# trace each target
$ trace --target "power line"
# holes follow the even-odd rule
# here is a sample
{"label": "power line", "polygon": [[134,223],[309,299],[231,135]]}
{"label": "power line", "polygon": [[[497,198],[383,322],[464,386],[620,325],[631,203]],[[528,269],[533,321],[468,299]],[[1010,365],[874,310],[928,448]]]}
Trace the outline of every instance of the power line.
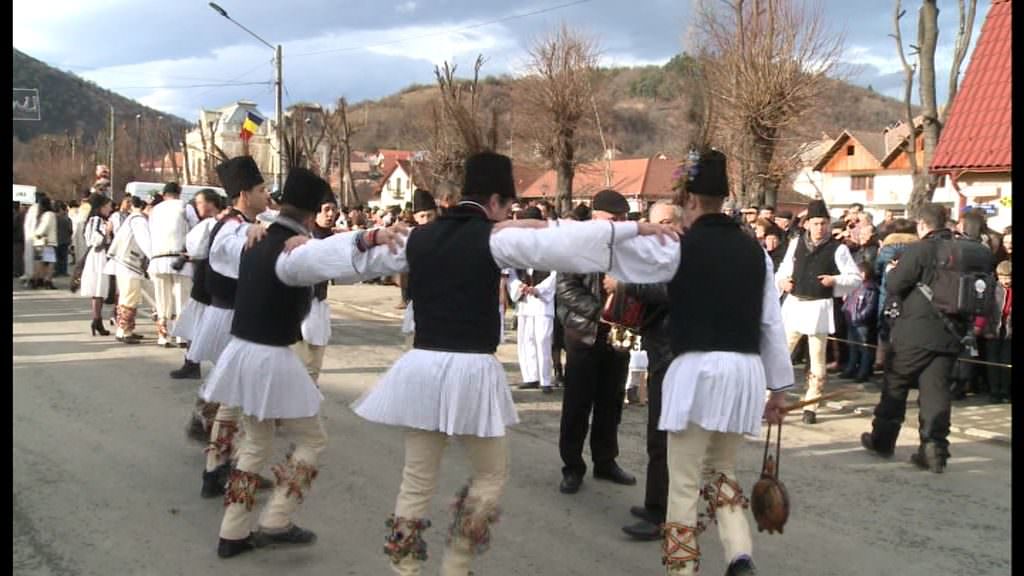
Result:
{"label": "power line", "polygon": [[376,44],[324,50],[295,54],[288,56],[291,58],[331,53],[360,51],[422,39],[440,36],[444,36],[463,31],[475,29],[493,24],[527,17],[585,3],[591,2],[593,0],[575,0],[568,2],[527,12],[519,13],[458,28],[444,30],[438,32],[403,38],[398,40]]}
{"label": "power line", "polygon": [[211,84],[199,84],[171,86],[164,85],[142,86],[119,86],[105,87],[109,90],[142,89],[178,89],[201,88],[218,87],[241,86],[264,85],[274,83],[270,81],[262,82],[246,82],[242,83],[234,82],[223,82]]}

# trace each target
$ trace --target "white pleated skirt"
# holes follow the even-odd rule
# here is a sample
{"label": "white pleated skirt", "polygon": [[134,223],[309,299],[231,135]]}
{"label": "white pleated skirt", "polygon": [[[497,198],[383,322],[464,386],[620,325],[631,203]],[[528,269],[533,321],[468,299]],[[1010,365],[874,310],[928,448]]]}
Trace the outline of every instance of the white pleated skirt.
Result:
{"label": "white pleated skirt", "polygon": [[107,256],[105,251],[93,249],[89,250],[84,264],[80,282],[80,295],[89,298],[106,298],[108,294],[111,277],[103,272],[107,261]]}
{"label": "white pleated skirt", "polygon": [[230,331],[234,314],[233,310],[209,306],[203,314],[190,345],[189,355],[193,361],[199,362],[206,361],[217,363],[218,359],[227,346],[231,338]]}
{"label": "white pleated skirt", "polygon": [[787,296],[782,305],[781,312],[784,326],[787,333],[796,332],[807,335],[818,335],[833,334],[835,330],[835,324],[832,298],[809,300],[800,300],[795,297]]}
{"label": "white pleated skirt", "polygon": [[203,316],[208,306],[193,299],[189,298],[178,318],[173,324],[171,335],[189,341],[193,341],[201,322]]}
{"label": "white pleated skirt", "polygon": [[301,331],[302,339],[311,345],[320,346],[326,346],[329,342],[331,335],[331,330],[330,307],[329,302],[314,299],[309,313],[301,325]]}
{"label": "white pleated skirt", "polygon": [[439,431],[449,435],[468,435],[480,437],[499,437],[504,435],[506,427],[519,422],[503,367],[493,354],[458,353],[413,349],[402,356],[382,377],[375,387],[351,405],[357,414],[368,421],[429,431]]}
{"label": "white pleated skirt", "polygon": [[690,352],[677,357],[669,367],[663,382],[662,408],[658,429],[675,433],[685,430],[690,422],[710,431],[728,432],[759,436],[765,402],[766,386],[765,374],[760,355],[731,352]]}
{"label": "white pleated skirt", "polygon": [[290,347],[263,345],[232,337],[212,372],[201,389],[200,396],[208,402],[218,402],[227,406],[240,407],[243,413],[261,420],[281,418],[301,418],[315,416],[318,412],[323,396],[308,374],[306,367]]}

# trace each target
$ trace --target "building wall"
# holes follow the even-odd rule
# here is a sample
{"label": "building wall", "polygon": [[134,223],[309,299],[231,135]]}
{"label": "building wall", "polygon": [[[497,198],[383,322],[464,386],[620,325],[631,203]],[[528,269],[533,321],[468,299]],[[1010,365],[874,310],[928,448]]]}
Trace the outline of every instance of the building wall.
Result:
{"label": "building wall", "polygon": [[[876,158],[854,138],[848,138],[845,141],[824,168],[823,171],[830,172],[869,171],[878,170],[880,159]],[[847,147],[853,146],[853,155],[848,155]]]}
{"label": "building wall", "polygon": [[[847,173],[832,174],[824,173],[823,197],[830,208],[843,209],[854,203],[859,203],[865,206],[865,210],[874,214],[875,222],[880,222],[885,210],[890,209],[905,210],[913,189],[913,179],[909,171],[888,171],[874,173],[873,189],[869,195],[866,190],[851,191],[851,174]],[[932,200],[953,209],[957,209],[959,200],[957,193],[949,184],[947,179],[942,186],[936,189]]]}
{"label": "building wall", "polygon": [[413,189],[410,177],[399,164],[385,182],[379,199],[371,200],[367,204],[374,208],[385,208],[396,205],[404,207],[406,202],[411,202]]}
{"label": "building wall", "polygon": [[1012,182],[1010,173],[998,173],[996,174],[965,174],[959,177],[957,181],[961,203],[960,207],[983,205],[995,207],[995,214],[988,217],[988,227],[999,232],[1012,223]]}

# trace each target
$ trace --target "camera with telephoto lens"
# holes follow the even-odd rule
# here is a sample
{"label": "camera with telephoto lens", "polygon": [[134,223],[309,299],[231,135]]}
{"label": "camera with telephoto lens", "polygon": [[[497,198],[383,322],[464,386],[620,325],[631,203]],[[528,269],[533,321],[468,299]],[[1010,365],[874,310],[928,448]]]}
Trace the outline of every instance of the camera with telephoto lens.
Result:
{"label": "camera with telephoto lens", "polygon": [[894,321],[901,316],[900,301],[888,301],[882,314],[890,323]]}

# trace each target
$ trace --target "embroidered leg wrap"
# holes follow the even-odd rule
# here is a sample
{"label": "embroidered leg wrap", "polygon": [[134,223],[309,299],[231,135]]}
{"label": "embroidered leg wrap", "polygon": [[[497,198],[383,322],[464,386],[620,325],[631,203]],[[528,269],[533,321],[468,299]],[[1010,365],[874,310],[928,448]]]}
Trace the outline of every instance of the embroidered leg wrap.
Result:
{"label": "embroidered leg wrap", "polygon": [[693,562],[695,572],[699,570],[700,562],[699,545],[697,541],[697,536],[702,529],[699,525],[695,527],[673,522],[666,522],[662,529],[664,537],[663,544],[663,565],[671,569],[680,569],[686,567],[688,563]]}
{"label": "embroidered leg wrap", "polygon": [[236,503],[245,505],[247,511],[251,511],[255,503],[255,493],[258,487],[259,482],[259,478],[258,474],[243,471],[236,469],[232,469],[226,490],[224,503],[225,507]]}
{"label": "embroidered leg wrap", "polygon": [[199,398],[197,402],[197,412],[200,419],[203,423],[204,429],[208,438],[212,429],[215,418],[220,406],[219,402],[206,402]]}
{"label": "embroidered leg wrap", "polygon": [[158,335],[167,338],[168,336],[167,324],[166,320],[162,319],[158,319],[156,324]]}
{"label": "embroidered leg wrap", "polygon": [[214,442],[209,443],[205,451],[206,453],[215,452],[222,458],[230,457],[233,449],[235,436],[238,430],[238,423],[231,420],[213,420],[219,427],[217,437]]}
{"label": "embroidered leg wrap", "polygon": [[490,544],[490,525],[498,521],[500,514],[500,509],[496,506],[480,503],[478,499],[468,497],[469,488],[467,484],[458,492],[457,497],[452,506],[453,518],[449,531],[447,542],[450,546],[456,538],[464,538],[468,540],[474,553],[478,555],[486,551]]}
{"label": "embroidered leg wrap", "polygon": [[421,536],[422,531],[430,527],[431,523],[428,519],[414,519],[398,517],[392,514],[386,522],[386,526],[392,531],[387,537],[383,552],[389,556],[393,564],[397,564],[407,557],[420,561],[426,561],[428,556],[427,551],[427,545]]}
{"label": "embroidered leg wrap", "polygon": [[710,477],[701,490],[701,495],[707,504],[707,517],[709,521],[716,521],[716,510],[724,505],[732,509],[739,506],[745,509],[749,507],[749,502],[742,493],[742,489],[736,481],[727,477],[724,473],[712,472]]}
{"label": "embroidered leg wrap", "polygon": [[117,319],[118,327],[127,334],[133,332],[135,327],[136,309],[126,306],[118,305]]}
{"label": "embroidered leg wrap", "polygon": [[275,465],[272,469],[278,486],[287,486],[286,497],[295,496],[301,504],[304,496],[303,492],[310,487],[312,482],[318,474],[317,468],[302,461],[295,462],[290,455],[285,463]]}

